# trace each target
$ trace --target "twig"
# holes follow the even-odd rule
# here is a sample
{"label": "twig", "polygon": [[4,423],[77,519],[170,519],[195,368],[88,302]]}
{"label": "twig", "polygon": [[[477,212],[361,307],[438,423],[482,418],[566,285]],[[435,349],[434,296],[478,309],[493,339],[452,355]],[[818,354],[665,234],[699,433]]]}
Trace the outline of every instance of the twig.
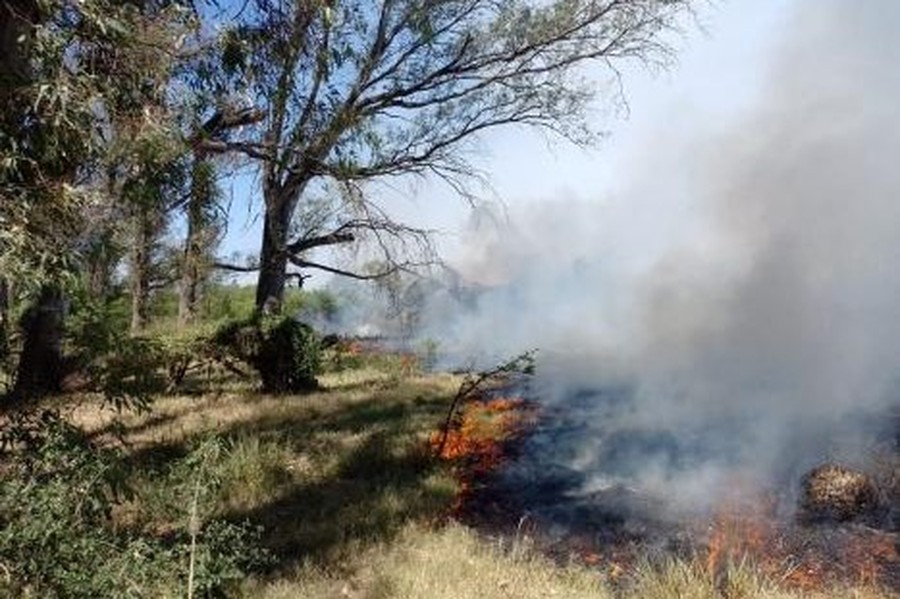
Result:
{"label": "twig", "polygon": [[443,425],[441,440],[437,449],[437,456],[443,455],[455,415],[462,402],[480,394],[484,385],[490,381],[507,374],[518,373],[529,375],[534,372],[534,357],[537,350],[530,350],[519,355],[508,361],[488,370],[482,371],[476,374],[468,373],[459,388],[450,406]]}

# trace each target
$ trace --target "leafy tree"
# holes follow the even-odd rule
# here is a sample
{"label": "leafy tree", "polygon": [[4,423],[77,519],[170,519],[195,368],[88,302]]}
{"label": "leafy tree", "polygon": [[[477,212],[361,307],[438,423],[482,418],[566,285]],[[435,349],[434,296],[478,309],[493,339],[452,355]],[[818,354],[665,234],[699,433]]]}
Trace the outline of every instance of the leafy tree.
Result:
{"label": "leafy tree", "polygon": [[131,329],[133,333],[141,331],[148,324],[151,294],[157,289],[170,285],[175,279],[176,266],[163,241],[174,203],[171,198],[181,197],[186,165],[179,159],[183,156],[182,145],[177,137],[159,139],[157,132],[148,139],[142,139],[135,143],[146,153],[123,186],[121,201],[129,216],[131,245],[129,268],[132,312]]}
{"label": "leafy tree", "polygon": [[[236,89],[242,89],[267,115],[257,128],[223,146],[262,162],[261,183],[265,217],[258,266],[257,309],[279,307],[291,267],[302,269],[317,268],[361,278],[376,276],[332,267],[312,259],[309,253],[318,248],[373,238],[386,250],[390,240],[421,239],[425,233],[392,221],[363,191],[365,181],[413,174],[438,176],[462,193],[477,171],[466,156],[476,135],[502,126],[529,126],[548,131],[581,145],[595,139],[583,116],[596,90],[580,79],[579,67],[589,61],[614,72],[622,60],[665,61],[671,54],[664,38],[689,6],[691,0],[378,0],[249,0],[222,39],[222,63]],[[340,209],[311,227],[309,202],[323,189],[337,192]],[[294,222],[298,211],[304,215],[302,222]]]}
{"label": "leafy tree", "polygon": [[16,296],[34,302],[22,321],[24,336],[14,395],[20,398],[58,389],[62,372],[62,332],[67,303],[66,294],[80,276],[84,258],[97,238],[97,228],[89,226],[98,215],[107,214],[115,220],[122,191],[136,172],[145,172],[144,154],[129,143],[162,126],[153,111],[146,109],[161,97],[174,50],[192,18],[182,5],[172,2],[121,3],[110,0],[26,0],[19,2],[0,1],[0,101],[4,107],[0,121],[0,271],[16,283]]}

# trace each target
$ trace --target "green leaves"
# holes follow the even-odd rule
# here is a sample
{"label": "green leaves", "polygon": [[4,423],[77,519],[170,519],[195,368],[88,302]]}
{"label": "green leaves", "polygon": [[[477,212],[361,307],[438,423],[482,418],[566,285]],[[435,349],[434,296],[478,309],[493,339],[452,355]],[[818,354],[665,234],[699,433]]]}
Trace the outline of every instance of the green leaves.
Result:
{"label": "green leaves", "polygon": [[230,75],[241,74],[245,71],[247,65],[248,53],[251,49],[249,44],[242,36],[240,29],[228,29],[220,36],[221,58],[221,63],[226,73]]}
{"label": "green leaves", "polygon": [[[2,441],[7,449],[4,476],[0,481],[0,554],[3,558],[3,575],[0,579],[0,593],[4,596],[71,597],[132,597],[181,596],[186,585],[186,565],[192,550],[189,531],[185,525],[167,539],[145,532],[114,527],[112,517],[114,507],[139,498],[123,455],[92,443],[89,437],[52,411],[22,415],[5,424]],[[231,523],[210,517],[219,482],[216,471],[224,444],[216,437],[200,443],[183,459],[176,462],[166,476],[169,492],[168,515],[184,512],[199,481],[205,503],[193,550],[197,566],[194,587],[201,596],[222,596],[223,589],[247,577],[247,573],[268,563],[269,555],[259,544],[260,530],[248,524]]]}
{"label": "green leaves", "polygon": [[223,351],[255,368],[261,377],[264,391],[275,393],[304,392],[318,388],[316,376],[321,371],[321,350],[318,337],[310,326],[297,320],[292,316],[270,315],[255,315],[249,319],[233,321],[222,326],[213,337],[212,342]]}

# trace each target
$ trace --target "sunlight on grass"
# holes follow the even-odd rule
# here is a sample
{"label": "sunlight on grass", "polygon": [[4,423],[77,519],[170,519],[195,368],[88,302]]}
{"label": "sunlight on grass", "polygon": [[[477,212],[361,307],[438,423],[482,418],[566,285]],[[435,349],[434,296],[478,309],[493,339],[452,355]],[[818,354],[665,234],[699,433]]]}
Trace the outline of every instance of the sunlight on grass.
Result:
{"label": "sunlight on grass", "polygon": [[[411,373],[406,362],[386,359],[324,374],[320,391],[300,396],[267,396],[234,383],[226,393],[161,398],[149,414],[117,416],[87,397],[70,416],[100,442],[123,446],[134,469],[130,483],[136,495],[116,508],[116,526],[165,537],[186,530],[190,489],[198,480],[206,491],[202,507],[205,515],[261,529],[261,545],[274,559],[271,568],[242,583],[235,596],[250,598],[431,599],[587,598],[602,599],[886,599],[888,595],[862,589],[839,589],[820,595],[782,589],[746,562],[726,564],[713,575],[699,562],[671,559],[644,563],[612,581],[588,567],[550,561],[525,540],[498,542],[446,519],[461,489],[450,462],[435,460],[429,447],[461,379],[456,375]],[[216,449],[201,469],[186,458],[212,441]]]}
{"label": "sunlight on grass", "polygon": [[413,525],[404,529],[393,543],[375,547],[359,557],[358,571],[350,577],[343,577],[333,572],[309,566],[299,568],[293,578],[268,585],[249,585],[246,591],[248,596],[270,599],[284,599],[300,597],[389,599],[415,599],[424,598],[445,599],[540,598],[553,597],[579,599],[613,597],[601,585],[599,577],[590,571],[575,567],[559,567],[530,552],[515,555],[498,546],[480,540],[468,529],[460,525],[451,525],[437,531]]}

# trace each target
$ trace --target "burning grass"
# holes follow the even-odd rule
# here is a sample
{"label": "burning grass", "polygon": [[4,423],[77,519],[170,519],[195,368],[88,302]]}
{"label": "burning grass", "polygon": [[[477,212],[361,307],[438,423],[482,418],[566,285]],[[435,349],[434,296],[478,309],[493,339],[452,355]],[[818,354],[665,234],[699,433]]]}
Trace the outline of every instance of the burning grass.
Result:
{"label": "burning grass", "polygon": [[[652,514],[654,505],[629,522],[628,508],[641,501],[641,496],[624,488],[607,490],[593,498],[567,499],[565,493],[552,500],[580,504],[553,507],[550,511],[567,514],[561,522],[539,512],[530,517],[528,505],[515,494],[532,492],[522,483],[496,485],[495,474],[502,472],[502,465],[539,418],[533,406],[521,401],[497,404],[502,418],[496,417],[489,401],[470,404],[448,438],[443,458],[456,460],[461,491],[454,506],[454,514],[479,529],[495,536],[516,537],[527,531],[537,549],[560,565],[575,562],[593,572],[610,588],[626,597],[697,597],[894,596],[900,589],[900,535],[858,523],[843,523],[837,520],[814,524],[778,514],[778,499],[773,493],[759,493],[737,480],[728,485],[731,493],[709,517],[688,519],[674,525]],[[848,476],[844,469],[833,469],[857,486],[861,476]]]}
{"label": "burning grass", "polygon": [[709,537],[704,559],[705,570],[712,576],[718,576],[728,565],[740,560],[752,560],[761,574],[787,588],[805,591],[815,591],[837,586],[879,587],[900,590],[900,555],[897,550],[898,538],[895,534],[863,526],[831,526],[805,527],[776,518],[770,502],[763,499],[748,507],[746,502],[739,506],[733,503],[723,505],[717,512],[709,526]]}
{"label": "burning grass", "polygon": [[431,435],[429,443],[431,450],[441,459],[454,464],[454,473],[460,489],[453,506],[452,512],[457,515],[471,499],[478,487],[486,482],[490,474],[501,467],[510,449],[510,443],[526,430],[528,421],[533,412],[522,398],[508,397],[497,397],[468,402],[463,406],[455,427],[445,431],[436,431]]}

